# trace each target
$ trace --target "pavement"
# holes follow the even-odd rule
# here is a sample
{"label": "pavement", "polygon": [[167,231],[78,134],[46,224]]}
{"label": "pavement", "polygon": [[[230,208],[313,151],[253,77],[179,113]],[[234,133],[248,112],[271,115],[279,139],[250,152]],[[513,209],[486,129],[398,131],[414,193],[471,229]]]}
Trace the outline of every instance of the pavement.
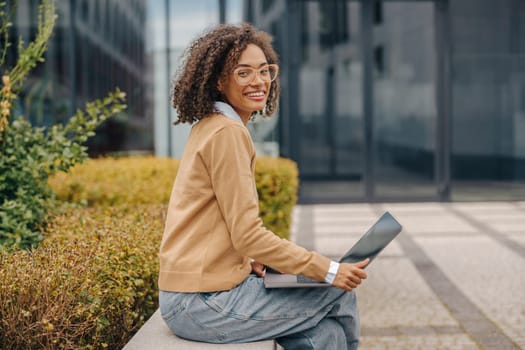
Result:
{"label": "pavement", "polygon": [[525,202],[456,202],[452,203],[373,203],[297,205],[294,209],[291,239],[301,245],[338,259],[375,221],[385,211],[389,211],[404,227],[402,232],[367,269],[368,278],[357,290],[362,329],[362,339],[360,350],[400,349],[460,349],[464,350],[487,349],[525,349]]}

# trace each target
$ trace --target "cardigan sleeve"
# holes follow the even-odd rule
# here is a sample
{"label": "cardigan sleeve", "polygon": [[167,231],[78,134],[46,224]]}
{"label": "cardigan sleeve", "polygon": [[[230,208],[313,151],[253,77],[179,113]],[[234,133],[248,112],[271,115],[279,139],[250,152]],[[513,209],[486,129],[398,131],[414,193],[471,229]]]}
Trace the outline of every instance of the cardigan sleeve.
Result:
{"label": "cardigan sleeve", "polygon": [[264,227],[259,215],[258,199],[252,167],[252,163],[255,159],[255,152],[251,138],[246,128],[239,124],[230,124],[213,135],[202,154],[208,169],[214,193],[221,213],[229,232],[234,249],[241,254],[252,258],[262,263],[285,273],[302,274],[314,279],[323,281],[327,273],[330,263],[329,259],[315,252],[311,252],[289,241],[279,237]]}

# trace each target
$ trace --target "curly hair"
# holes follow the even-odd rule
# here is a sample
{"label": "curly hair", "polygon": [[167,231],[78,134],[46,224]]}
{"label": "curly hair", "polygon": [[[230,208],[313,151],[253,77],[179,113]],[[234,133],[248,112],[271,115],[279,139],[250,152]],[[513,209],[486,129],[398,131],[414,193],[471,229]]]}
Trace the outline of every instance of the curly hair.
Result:
{"label": "curly hair", "polygon": [[[173,82],[172,99],[173,107],[178,111],[178,120],[173,124],[186,123],[192,123],[216,112],[214,108],[214,102],[224,100],[218,89],[218,82],[232,72],[236,65],[240,56],[249,44],[255,44],[262,50],[269,64],[278,64],[278,57],[271,45],[271,36],[265,32],[258,30],[249,24],[245,23],[240,26],[225,24],[220,25],[198,38],[188,47],[183,55],[183,63],[179,69]],[[268,99],[263,110],[251,114],[259,113],[268,117],[276,111],[280,88],[278,78],[271,83]]]}

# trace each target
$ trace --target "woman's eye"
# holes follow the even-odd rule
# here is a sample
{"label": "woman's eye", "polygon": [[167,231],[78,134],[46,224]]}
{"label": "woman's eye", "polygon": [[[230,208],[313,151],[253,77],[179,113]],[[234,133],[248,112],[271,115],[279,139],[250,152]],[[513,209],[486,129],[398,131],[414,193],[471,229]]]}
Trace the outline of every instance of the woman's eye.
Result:
{"label": "woman's eye", "polygon": [[267,68],[263,68],[265,69],[262,69],[258,72],[262,75],[265,76],[269,74],[269,69]]}
{"label": "woman's eye", "polygon": [[244,70],[240,70],[242,71],[238,71],[238,76],[241,77],[248,77],[250,73],[248,72],[250,71]]}

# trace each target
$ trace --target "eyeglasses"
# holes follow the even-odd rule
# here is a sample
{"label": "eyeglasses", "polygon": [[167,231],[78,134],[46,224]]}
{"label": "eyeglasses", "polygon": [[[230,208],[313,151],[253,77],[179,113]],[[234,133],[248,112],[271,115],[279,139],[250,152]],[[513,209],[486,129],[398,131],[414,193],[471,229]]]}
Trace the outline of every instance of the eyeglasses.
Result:
{"label": "eyeglasses", "polygon": [[263,66],[259,68],[255,68],[248,66],[243,66],[236,68],[233,72],[234,77],[236,81],[239,85],[244,86],[251,84],[255,80],[257,75],[258,75],[263,82],[271,82],[275,80],[278,74],[279,68],[277,64],[269,64]]}

